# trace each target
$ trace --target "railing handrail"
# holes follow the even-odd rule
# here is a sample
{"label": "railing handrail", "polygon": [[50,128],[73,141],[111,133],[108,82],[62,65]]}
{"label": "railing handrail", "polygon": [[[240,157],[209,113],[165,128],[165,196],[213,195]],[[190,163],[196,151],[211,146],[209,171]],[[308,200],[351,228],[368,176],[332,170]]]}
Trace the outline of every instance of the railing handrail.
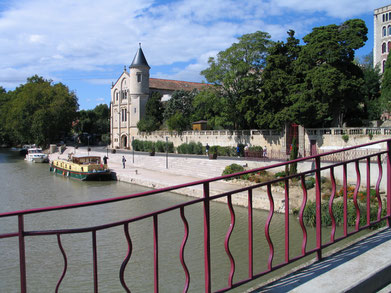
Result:
{"label": "railing handrail", "polygon": [[[0,218],[25,214],[29,214],[61,210],[86,207],[90,206],[116,202],[126,200],[132,198],[137,198],[155,194],[194,186],[203,184],[232,178],[237,176],[261,171],[281,167],[293,163],[298,163],[303,161],[307,161],[318,158],[355,149],[361,148],[367,146],[376,144],[385,143],[391,139],[385,139],[378,141],[372,142],[357,146],[354,146],[343,149],[335,150],[323,153],[288,161],[278,163],[241,172],[234,174],[225,175],[196,181],[162,188],[129,195],[121,196],[113,198],[71,204],[56,206],[52,206],[40,208],[22,210],[0,213]],[[379,151],[373,154],[367,156],[374,156],[379,153],[386,153],[386,151]]]}

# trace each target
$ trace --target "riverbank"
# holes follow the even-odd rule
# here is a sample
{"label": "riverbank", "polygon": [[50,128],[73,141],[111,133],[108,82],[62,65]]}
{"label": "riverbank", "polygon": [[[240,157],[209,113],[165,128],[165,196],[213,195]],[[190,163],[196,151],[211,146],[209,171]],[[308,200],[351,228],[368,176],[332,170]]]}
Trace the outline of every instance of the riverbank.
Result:
{"label": "riverbank", "polygon": [[[78,155],[92,155],[103,156],[108,155],[108,166],[115,174],[117,180],[156,189],[178,185],[220,176],[226,166],[234,163],[252,168],[257,168],[272,163],[267,161],[249,161],[238,158],[234,160],[230,159],[219,158],[216,160],[210,160],[205,156],[172,156],[166,157],[165,153],[153,156],[143,153],[136,153],[134,154],[130,151],[120,151],[114,154],[110,153],[106,154],[106,149],[102,148],[94,148],[89,152],[84,148],[77,148],[69,147],[61,154],[57,152],[49,155],[50,160],[59,158],[66,159],[70,153]],[[210,195],[232,191],[244,186],[239,183],[220,181],[210,183]],[[266,189],[256,189],[253,194],[253,207],[257,209],[269,210],[270,205],[266,191]],[[199,198],[203,196],[203,186],[199,185],[191,187],[179,189],[174,191],[180,194]],[[273,192],[275,212],[284,212],[285,208],[284,204],[285,198],[284,194],[276,187]],[[233,195],[233,204],[241,206],[247,206],[248,202],[247,193],[240,193]],[[298,207],[298,201],[292,199],[291,208]],[[122,165],[122,159],[123,155],[126,159],[125,168]]]}

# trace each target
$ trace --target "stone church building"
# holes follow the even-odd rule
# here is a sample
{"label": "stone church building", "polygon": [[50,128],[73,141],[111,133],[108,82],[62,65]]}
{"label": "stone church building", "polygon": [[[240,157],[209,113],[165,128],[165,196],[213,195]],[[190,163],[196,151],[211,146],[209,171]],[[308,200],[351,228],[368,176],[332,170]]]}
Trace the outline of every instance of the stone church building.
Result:
{"label": "stone church building", "polygon": [[150,78],[150,67],[140,46],[127,72],[126,65],[124,70],[116,82],[112,84],[110,110],[111,108],[110,125],[111,148],[129,148],[131,144],[131,138],[138,134],[137,124],[145,114],[146,104],[151,93],[156,92],[160,92],[163,96],[162,101],[168,100],[173,92],[177,90],[186,90],[201,89],[205,87],[205,84],[201,83],[190,82]]}

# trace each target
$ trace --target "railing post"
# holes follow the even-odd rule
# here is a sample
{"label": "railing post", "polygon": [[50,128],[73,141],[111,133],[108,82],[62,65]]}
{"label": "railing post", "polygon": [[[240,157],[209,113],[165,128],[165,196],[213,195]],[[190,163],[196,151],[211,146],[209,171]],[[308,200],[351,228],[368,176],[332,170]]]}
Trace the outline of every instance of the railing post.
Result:
{"label": "railing post", "polygon": [[26,276],[26,271],[25,252],[24,231],[24,224],[23,215],[18,215],[18,228],[19,248],[20,269],[20,272],[21,293],[26,293],[27,291]]}
{"label": "railing post", "polygon": [[322,234],[321,224],[322,226],[321,219],[321,179],[320,162],[320,158],[319,156],[315,158],[315,166],[316,170],[315,174],[316,194],[316,239],[317,255],[317,259],[320,260],[322,259],[322,254],[321,250],[322,242],[322,237],[321,232]]}
{"label": "railing post", "polygon": [[211,270],[210,257],[210,216],[209,187],[209,182],[207,182],[203,184],[204,209],[204,258],[205,280],[205,291],[206,293],[210,293],[211,291],[211,275],[210,268]]}
{"label": "railing post", "polygon": [[387,177],[386,175],[387,181],[387,221],[388,227],[391,227],[391,177],[390,179],[391,173],[391,140],[388,140],[387,143]]}

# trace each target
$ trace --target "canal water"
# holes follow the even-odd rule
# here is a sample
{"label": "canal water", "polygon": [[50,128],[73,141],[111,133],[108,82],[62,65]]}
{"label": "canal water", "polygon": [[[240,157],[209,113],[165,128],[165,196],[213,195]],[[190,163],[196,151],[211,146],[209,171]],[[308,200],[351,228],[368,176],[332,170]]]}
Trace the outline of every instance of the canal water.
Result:
{"label": "canal water", "polygon": [[[117,197],[147,190],[143,187],[121,182],[82,182],[51,174],[47,164],[36,164],[27,162],[15,152],[0,149],[0,213],[10,211],[68,204]],[[25,216],[25,230],[29,231],[64,228],[82,228],[122,220],[194,199],[173,193],[164,194],[99,206]],[[64,263],[55,236],[43,236],[39,237],[26,237],[27,279],[28,292],[54,292],[56,284],[62,273]],[[160,292],[181,292],[184,286],[185,278],[179,257],[180,246],[185,231],[178,210],[159,216],[159,272]],[[153,292],[153,228],[151,219],[147,219],[129,226],[129,231],[132,242],[132,256],[125,270],[125,281],[132,292]],[[81,234],[63,235],[61,240],[68,259],[67,263],[68,269],[59,292],[93,292],[92,239],[91,233]],[[122,226],[97,232],[97,240],[99,292],[124,292],[119,280],[119,270],[127,252],[127,245]],[[211,241],[212,291],[227,287],[230,267],[230,262],[224,249],[224,240],[229,227],[230,216],[227,204],[213,203],[211,207]],[[203,235],[203,215],[202,204],[185,208],[185,214],[189,223],[190,234],[185,249],[185,260],[191,275],[189,292],[204,292]],[[19,270],[17,244],[17,238],[0,239],[0,292],[19,292]],[[236,272],[233,280],[245,279],[248,273],[247,208],[235,207],[236,223],[230,242],[230,248],[235,258]],[[269,248],[264,235],[264,228],[268,213],[256,210],[254,214],[254,273],[266,271]],[[284,215],[275,214],[272,220],[271,235],[275,251],[274,264],[280,263],[284,257]],[[297,219],[293,215],[290,219],[290,234],[291,256],[300,254],[302,235]],[[0,233],[17,232],[17,218],[0,219]],[[314,230],[308,227],[309,235],[307,249],[313,248],[315,244]],[[232,291],[241,292],[251,284]]]}

